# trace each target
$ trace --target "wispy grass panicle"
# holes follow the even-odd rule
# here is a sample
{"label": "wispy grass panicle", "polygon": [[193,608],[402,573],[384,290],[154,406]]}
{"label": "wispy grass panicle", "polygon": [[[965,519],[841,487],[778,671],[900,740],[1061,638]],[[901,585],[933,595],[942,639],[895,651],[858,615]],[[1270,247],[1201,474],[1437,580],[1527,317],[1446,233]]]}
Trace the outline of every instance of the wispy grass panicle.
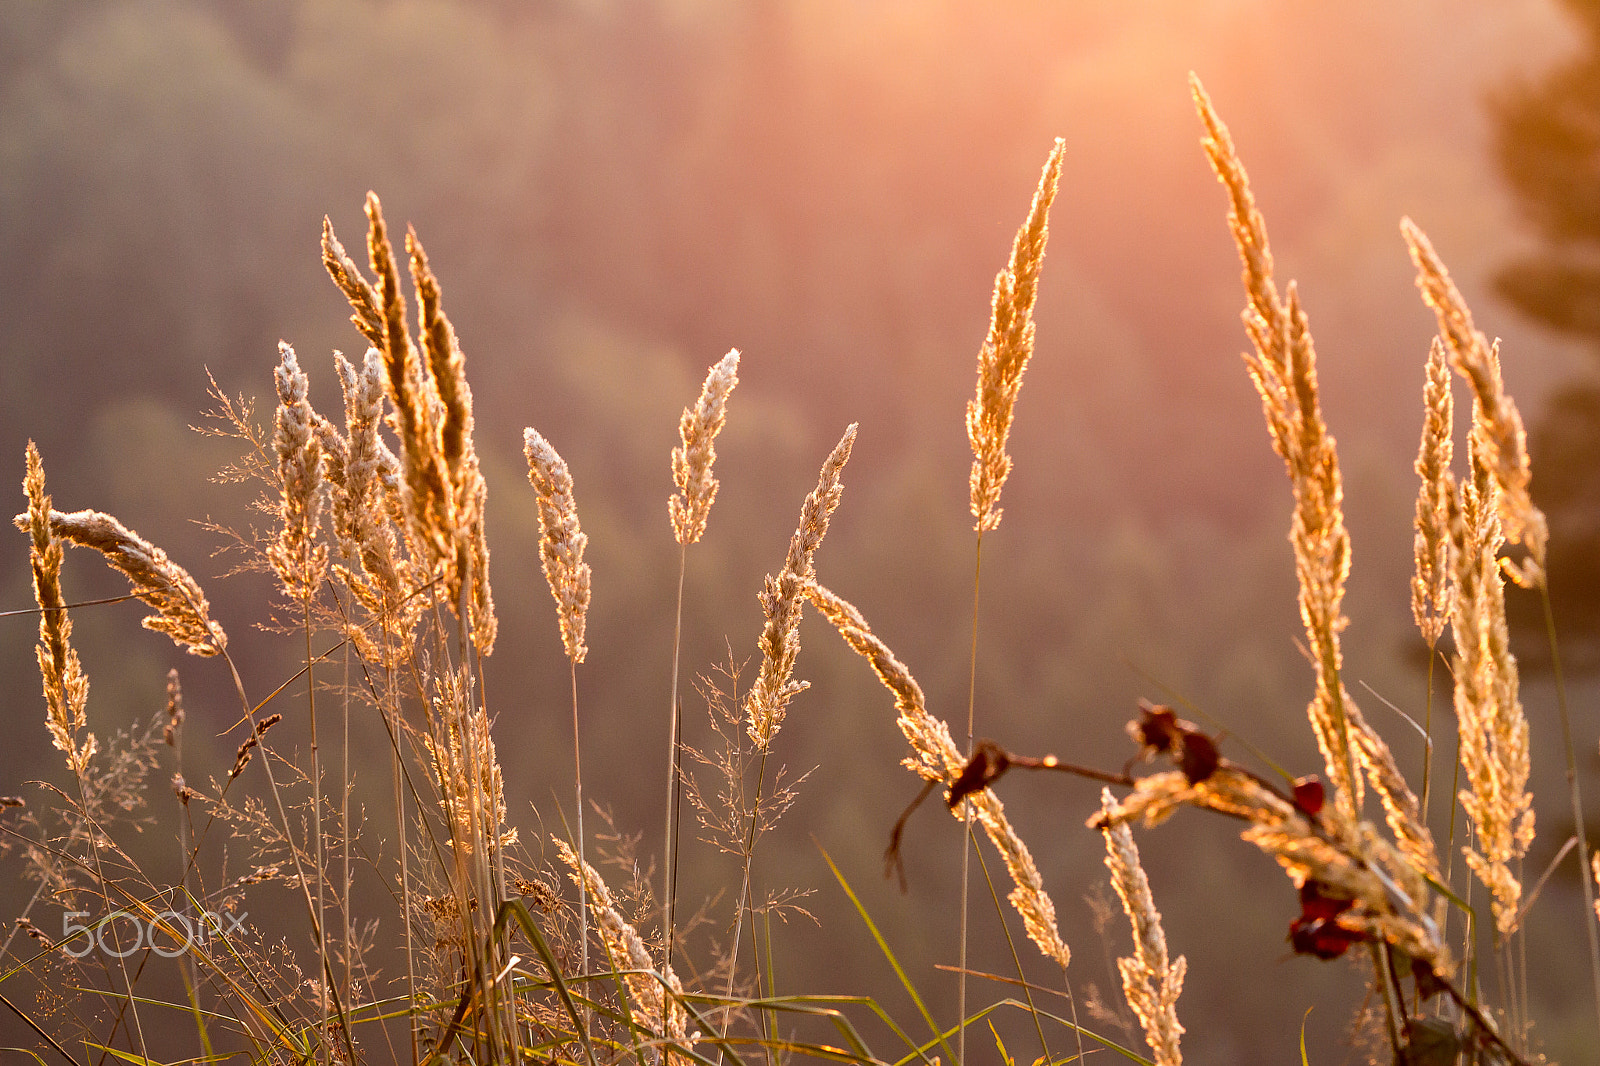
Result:
{"label": "wispy grass panicle", "polygon": [[[487,494],[473,440],[474,417],[464,358],[453,326],[442,308],[442,291],[417,234],[408,228],[405,242],[410,274],[418,301],[418,341],[414,344],[408,328],[400,271],[377,195],[369,191],[366,204],[369,261],[378,284],[367,281],[324,220],[323,263],[353,308],[352,321],[381,357],[383,390],[392,409],[387,419],[400,441],[398,456],[379,439],[373,445],[380,482],[385,485],[410,553],[426,565],[428,581],[439,577],[451,612],[462,612],[474,644],[485,656],[492,651],[498,626],[488,574],[489,558],[484,517]],[[362,384],[363,410],[371,410]],[[347,418],[351,390],[347,381]]]}
{"label": "wispy grass panicle", "polygon": [[280,526],[276,539],[267,547],[267,556],[287,596],[300,603],[314,599],[326,570],[327,550],[318,537],[323,498],[323,448],[317,433],[317,417],[308,399],[309,382],[297,362],[292,346],[279,342],[280,361],[274,376],[279,401],[275,416],[274,451],[276,456],[279,487],[278,507]]}
{"label": "wispy grass panicle", "polygon": [[60,585],[60,576],[64,559],[62,543],[51,523],[51,499],[46,493],[42,459],[34,442],[29,440],[26,450],[25,492],[29,505],[22,528],[31,535],[30,558],[36,600],[41,609],[37,655],[47,707],[46,724],[55,747],[64,753],[70,771],[80,779],[99,745],[93,733],[86,733],[86,708],[89,683],[70,640],[72,626]]}
{"label": "wispy grass panicle", "polygon": [[[143,627],[166,634],[192,654],[206,656],[218,654],[226,645],[226,636],[221,626],[210,618],[208,601],[197,582],[161,550],[108,514],[89,510],[65,513],[51,509],[48,522],[55,536],[77,545],[98,551],[108,564],[125,575],[133,585],[133,595],[157,612],[143,619]],[[23,513],[12,520],[19,529],[30,529],[29,515]]]}
{"label": "wispy grass panicle", "polygon": [[1205,130],[1203,146],[1229,198],[1229,222],[1242,263],[1247,305],[1242,318],[1255,351],[1244,356],[1248,372],[1259,393],[1274,448],[1284,461],[1296,497],[1290,537],[1296,559],[1300,610],[1317,675],[1316,690],[1307,712],[1335,789],[1336,801],[1352,821],[1358,819],[1364,784],[1357,770],[1347,709],[1354,705],[1341,680],[1342,652],[1339,635],[1345,624],[1342,601],[1350,564],[1350,544],[1342,513],[1342,480],[1334,441],[1320,412],[1315,352],[1309,326],[1292,282],[1280,296],[1264,222],[1229,133],[1197,78],[1191,74],[1191,91]]}
{"label": "wispy grass panicle", "polygon": [[698,399],[692,408],[685,408],[680,419],[681,445],[672,449],[671,462],[674,481],[679,491],[669,498],[669,514],[677,542],[681,545],[695,544],[704,532],[710,510],[720,485],[711,472],[716,456],[714,444],[725,423],[727,401],[738,380],[737,373],[740,354],[735,348],[710,368]]}
{"label": "wispy grass panicle", "polygon": [[544,437],[530,427],[524,430],[524,450],[529,466],[529,479],[536,492],[541,526],[540,556],[544,573],[557,606],[561,637],[566,654],[573,664],[583,663],[587,650],[584,638],[586,616],[590,601],[591,569],[582,559],[587,539],[580,527],[570,472],[565,462]]}
{"label": "wispy grass panicle", "polygon": [[[868,661],[881,681],[894,694],[898,725],[913,751],[902,764],[925,780],[950,785],[959,777],[966,761],[952,738],[947,723],[927,711],[922,690],[907,668],[871,630],[854,606],[812,580],[803,585],[804,596],[831,622],[849,646]],[[1053,903],[1029,851],[1006,817],[1003,805],[992,789],[984,788],[969,794],[952,812],[963,819],[968,805],[1003,859],[1015,886],[1008,898],[1023,920],[1028,935],[1045,956],[1064,968],[1070,963],[1070,950],[1060,936]]]}
{"label": "wispy grass panicle", "polygon": [[[1475,847],[1464,848],[1467,863],[1490,890],[1497,927],[1503,936],[1512,932],[1518,920],[1521,883],[1512,865],[1526,853],[1534,835],[1532,799],[1527,787],[1530,772],[1529,727],[1520,703],[1517,665],[1509,649],[1499,551],[1503,543],[1498,480],[1479,452],[1480,435],[1468,437],[1473,477],[1461,483],[1449,501],[1455,595],[1451,617],[1455,647],[1455,703],[1461,762],[1469,786],[1458,795],[1476,830]],[[1475,423],[1482,409],[1474,403]]]}
{"label": "wispy grass panicle", "polygon": [[1417,284],[1427,304],[1434,310],[1453,367],[1467,382],[1482,413],[1476,416],[1470,432],[1498,487],[1500,521],[1506,542],[1523,545],[1529,555],[1522,563],[1502,562],[1511,578],[1524,587],[1537,587],[1543,583],[1549,529],[1544,515],[1530,497],[1531,469],[1523,421],[1514,400],[1504,389],[1497,342],[1491,344],[1474,324],[1471,312],[1424,232],[1407,217],[1400,225],[1418,272]]}
{"label": "wispy grass panicle", "polygon": [[[1186,969],[1185,957],[1170,960],[1161,920],[1129,826],[1124,822],[1110,822],[1102,827],[1107,852],[1106,861],[1113,885],[1132,927],[1135,955],[1116,960],[1126,1000],[1140,1022],[1157,1066],[1178,1066],[1182,1060],[1180,1040],[1184,1030],[1177,1017],[1176,1004],[1181,993]],[[1102,812],[1116,809],[1108,788],[1102,792]]]}
{"label": "wispy grass panicle", "polygon": [[791,679],[799,648],[798,629],[805,583],[814,577],[814,555],[828,528],[829,521],[843,494],[842,471],[848,460],[856,438],[857,424],[852,422],[823,465],[816,486],[803,503],[798,527],[793,535],[783,567],[776,577],[768,575],[759,598],[766,618],[760,643],[762,658],[757,677],[745,702],[748,733],[759,750],[767,750],[784,719],[788,701],[808,684]]}
{"label": "wispy grass panicle", "polygon": [[1421,482],[1415,508],[1414,571],[1412,579],[1412,611],[1416,623],[1430,650],[1436,645],[1449,618],[1449,532],[1448,498],[1454,487],[1450,470],[1453,456],[1453,401],[1450,370],[1442,343],[1436,337],[1430,346],[1424,397],[1425,418],[1415,468]]}
{"label": "wispy grass panicle", "polygon": [[1064,140],[1057,138],[1045,165],[1027,219],[1017,233],[1009,263],[996,277],[990,327],[979,356],[976,395],[966,406],[966,426],[974,457],[970,480],[971,509],[979,532],[996,528],[1003,516],[998,502],[1013,461],[1006,450],[1010,426],[1025,369],[1032,353],[1035,329],[1032,315],[1036,299],[1038,278],[1048,236],[1048,215],[1056,192],[1064,154]]}

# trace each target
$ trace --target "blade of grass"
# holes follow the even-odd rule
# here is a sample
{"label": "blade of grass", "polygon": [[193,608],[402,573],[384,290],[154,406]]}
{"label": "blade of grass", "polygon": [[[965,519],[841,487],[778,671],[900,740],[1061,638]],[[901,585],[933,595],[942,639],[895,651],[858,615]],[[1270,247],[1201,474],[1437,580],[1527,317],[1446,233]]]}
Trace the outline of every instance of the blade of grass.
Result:
{"label": "blade of grass", "polygon": [[514,919],[533,945],[551,978],[563,1008],[573,1022],[574,1030],[584,1049],[589,1066],[598,1066],[593,1046],[580,1014],[547,941],[521,900],[510,900],[503,904],[495,924],[497,933],[502,932],[507,921]]}
{"label": "blade of grass", "polygon": [[[834,876],[867,927],[869,933],[927,1024],[931,1032],[937,1035],[941,1032],[918,992],[864,906],[826,850],[813,838],[814,843]],[[938,1035],[938,1042],[952,1064],[960,1062],[942,1035]]]}

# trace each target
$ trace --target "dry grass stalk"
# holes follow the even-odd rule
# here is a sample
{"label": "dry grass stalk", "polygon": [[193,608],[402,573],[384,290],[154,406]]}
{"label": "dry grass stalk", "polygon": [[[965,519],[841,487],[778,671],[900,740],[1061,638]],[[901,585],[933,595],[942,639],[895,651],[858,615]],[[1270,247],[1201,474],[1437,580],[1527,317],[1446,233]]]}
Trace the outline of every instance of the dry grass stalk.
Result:
{"label": "dry grass stalk", "polygon": [[583,661],[587,650],[584,640],[586,614],[590,600],[590,567],[581,560],[588,539],[580,528],[573,492],[572,479],[566,463],[545,439],[531,427],[524,430],[525,455],[529,464],[529,479],[536,491],[542,532],[540,548],[542,567],[557,607],[562,640],[567,655],[574,665]]}
{"label": "dry grass stalk", "polygon": [[1032,316],[1039,273],[1048,236],[1048,214],[1056,192],[1064,154],[1064,140],[1057,138],[1045,165],[1026,220],[1017,233],[1008,265],[997,275],[989,330],[979,356],[976,397],[967,403],[966,422],[969,439],[975,456],[970,477],[971,509],[979,532],[996,528],[1003,514],[997,504],[1013,463],[1006,450],[1009,431],[1024,372],[1032,353],[1035,328]]}
{"label": "dry grass stalk", "polygon": [[1276,858],[1298,889],[1312,883],[1323,897],[1350,901],[1350,906],[1337,915],[1336,926],[1354,940],[1380,940],[1428,964],[1440,977],[1449,977],[1452,964],[1436,923],[1426,912],[1426,884],[1406,857],[1365,824],[1353,824],[1334,806],[1327,806],[1313,818],[1250,775],[1224,765],[1200,782],[1191,782],[1182,771],[1168,771],[1140,778],[1126,798],[1089,819],[1089,826],[1100,829],[1141,819],[1147,826],[1159,825],[1184,805],[1202,806],[1249,822],[1241,837]]}
{"label": "dry grass stalk", "polygon": [[674,481],[679,491],[669,498],[669,513],[677,542],[681,545],[695,544],[703,533],[719,484],[711,472],[716,456],[714,442],[725,424],[727,400],[738,382],[737,373],[740,354],[735,348],[710,368],[697,401],[692,408],[685,408],[680,419],[681,446],[672,449],[671,462]]}
{"label": "dry grass stalk", "polygon": [[[593,867],[581,861],[565,840],[553,838],[561,857],[573,870],[572,879],[591,901],[600,934],[616,969],[621,972],[636,1012],[633,1020],[656,1038],[675,1046],[692,1049],[697,1039],[687,1034],[687,1014],[681,1002],[683,986],[670,966],[658,969],[634,927],[622,917],[608,889]],[[654,1060],[666,1064],[691,1062],[687,1056],[658,1050]]]}
{"label": "dry grass stalk", "polygon": [[267,547],[267,556],[287,595],[298,602],[309,602],[316,594],[326,570],[327,551],[318,538],[323,492],[323,448],[317,432],[317,417],[307,398],[309,385],[291,346],[279,342],[280,362],[274,374],[279,401],[275,418],[274,446],[280,492],[278,506],[280,527],[277,538]]}
{"label": "dry grass stalk", "polygon": [[1453,482],[1450,472],[1453,454],[1453,400],[1449,367],[1442,344],[1436,337],[1430,346],[1424,397],[1425,419],[1415,468],[1421,482],[1416,506],[1414,547],[1415,571],[1412,580],[1412,610],[1417,625],[1430,649],[1436,645],[1449,616],[1448,588],[1450,539],[1447,501]]}
{"label": "dry grass stalk", "polygon": [[[1103,827],[1107,853],[1106,860],[1113,885],[1131,925],[1136,954],[1116,960],[1126,999],[1140,1021],[1157,1066],[1177,1066],[1182,1061],[1180,1039],[1184,1029],[1177,1019],[1176,1004],[1182,989],[1186,968],[1185,957],[1170,960],[1159,914],[1131,832],[1126,822],[1114,822]],[[1102,811],[1114,810],[1115,805],[1108,788],[1102,792]]]}
{"label": "dry grass stalk", "polygon": [[815,488],[806,499],[782,569],[776,577],[768,575],[759,598],[766,618],[759,644],[762,655],[758,675],[746,699],[747,731],[759,750],[767,750],[783,721],[788,701],[808,684],[791,680],[799,648],[798,628],[805,584],[815,577],[814,555],[825,534],[831,517],[842,496],[842,472],[855,442],[858,424],[852,422],[823,465]]}
{"label": "dry grass stalk", "polygon": [[[1535,835],[1528,782],[1530,770],[1528,724],[1520,703],[1517,666],[1509,650],[1503,583],[1498,555],[1502,543],[1498,480],[1479,453],[1480,434],[1468,438],[1473,477],[1449,497],[1455,596],[1451,618],[1456,649],[1454,702],[1458,725],[1461,764],[1470,786],[1459,794],[1460,802],[1475,824],[1477,849],[1463,848],[1467,863],[1491,891],[1498,930],[1507,936],[1517,925],[1521,885],[1511,866],[1525,854]],[[1478,421],[1482,409],[1474,403],[1474,422]]]}
{"label": "dry grass stalk", "polygon": [[1407,217],[1400,225],[1418,272],[1417,284],[1427,304],[1435,311],[1441,336],[1456,371],[1466,380],[1482,413],[1474,418],[1471,437],[1498,486],[1500,520],[1506,542],[1523,545],[1530,557],[1520,566],[1504,561],[1509,575],[1523,587],[1537,587],[1543,582],[1548,530],[1545,517],[1530,496],[1531,470],[1523,422],[1514,400],[1504,390],[1497,343],[1491,345],[1473,323],[1471,312],[1424,232]]}
{"label": "dry grass stalk", "polygon": [[54,746],[63,752],[74,776],[81,778],[99,744],[92,733],[78,734],[86,728],[86,706],[89,684],[70,640],[72,626],[60,585],[60,575],[64,559],[62,543],[52,527],[50,498],[45,492],[45,476],[37,447],[30,439],[26,451],[26,473],[24,485],[29,507],[22,527],[31,535],[30,557],[36,600],[41,608],[39,644],[36,649],[47,707],[47,724]]}
{"label": "dry grass stalk", "polygon": [[[226,646],[226,636],[219,624],[209,619],[209,605],[200,587],[184,569],[171,561],[164,552],[107,514],[87,510],[68,513],[50,510],[49,523],[53,536],[100,552],[108,564],[123,573],[133,584],[133,595],[157,612],[143,620],[143,627],[164,633],[195,655],[214,656]],[[29,515],[18,515],[13,522],[20,529],[30,529]]]}
{"label": "dry grass stalk", "polygon": [[1342,484],[1335,444],[1321,417],[1314,345],[1293,282],[1281,297],[1274,281],[1272,259],[1264,222],[1229,134],[1197,79],[1191,75],[1191,90],[1206,131],[1203,146],[1230,199],[1229,223],[1241,258],[1247,302],[1243,320],[1255,352],[1244,356],[1249,374],[1260,395],[1274,448],[1284,461],[1296,496],[1291,535],[1299,584],[1300,610],[1317,675],[1317,688],[1307,711],[1339,803],[1348,818],[1358,819],[1364,785],[1355,768],[1349,719],[1353,703],[1342,683],[1340,633],[1346,623],[1341,603],[1350,563],[1350,544],[1342,513]]}
{"label": "dry grass stalk", "polygon": [[[903,663],[873,633],[854,606],[813,581],[806,582],[802,591],[817,609],[832,623],[849,646],[869,662],[881,681],[895,697],[899,727],[913,749],[903,765],[925,780],[952,784],[960,774],[966,762],[952,739],[947,723],[927,712],[922,690]],[[1059,935],[1054,908],[1030,853],[1007,819],[1002,803],[992,790],[986,787],[964,798],[1001,856],[1016,887],[1007,897],[1024,921],[1027,933],[1044,955],[1065,968],[1070,960],[1070,950]],[[966,811],[960,804],[952,813],[963,819]]]}

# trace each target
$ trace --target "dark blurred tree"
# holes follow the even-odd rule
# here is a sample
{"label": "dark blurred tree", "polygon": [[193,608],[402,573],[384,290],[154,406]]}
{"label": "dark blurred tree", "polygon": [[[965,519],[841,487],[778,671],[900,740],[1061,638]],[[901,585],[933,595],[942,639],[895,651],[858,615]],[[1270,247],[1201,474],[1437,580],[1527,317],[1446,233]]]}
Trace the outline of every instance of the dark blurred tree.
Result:
{"label": "dark blurred tree", "polygon": [[[1533,424],[1529,442],[1536,472],[1533,494],[1550,519],[1550,591],[1565,658],[1590,668],[1600,666],[1600,0],[1561,0],[1581,34],[1583,49],[1566,63],[1535,79],[1511,85],[1492,103],[1498,164],[1520,207],[1542,240],[1539,250],[1509,263],[1496,277],[1497,291],[1523,314],[1555,330],[1587,342],[1595,358],[1594,373],[1560,387]],[[1528,633],[1525,649],[1544,646],[1542,609],[1534,596],[1522,596],[1510,606],[1512,627]]]}

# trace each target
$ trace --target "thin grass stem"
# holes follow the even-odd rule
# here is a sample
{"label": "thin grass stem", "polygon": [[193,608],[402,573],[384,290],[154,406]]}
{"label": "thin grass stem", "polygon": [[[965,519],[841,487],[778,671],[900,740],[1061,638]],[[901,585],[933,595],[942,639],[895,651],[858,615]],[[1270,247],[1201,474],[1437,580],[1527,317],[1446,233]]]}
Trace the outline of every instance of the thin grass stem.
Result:
{"label": "thin grass stem", "polygon": [[1585,900],[1585,927],[1589,943],[1590,964],[1597,1022],[1600,1022],[1600,928],[1596,921],[1596,887],[1589,855],[1584,809],[1581,797],[1566,688],[1556,632],[1547,574],[1539,587],[1546,632],[1551,654],[1552,670],[1562,731],[1566,776],[1578,850],[1578,859]]}
{"label": "thin grass stem", "polygon": [[671,701],[669,723],[668,780],[664,841],[663,900],[663,947],[664,968],[671,969],[675,944],[675,911],[678,863],[678,844],[682,777],[681,768],[681,710],[679,693],[681,634],[687,550],[687,543],[680,546],[680,561],[673,632],[673,646],[671,672]]}

